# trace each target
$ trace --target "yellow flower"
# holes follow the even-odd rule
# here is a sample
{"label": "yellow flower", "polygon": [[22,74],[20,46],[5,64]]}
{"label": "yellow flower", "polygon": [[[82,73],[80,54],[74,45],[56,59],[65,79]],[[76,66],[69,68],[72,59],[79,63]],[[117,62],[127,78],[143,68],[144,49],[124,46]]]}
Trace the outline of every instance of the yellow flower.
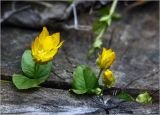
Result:
{"label": "yellow flower", "polygon": [[39,36],[37,37],[36,38],[34,42],[32,44],[32,55],[35,60],[40,63],[44,63],[49,61],[53,59],[53,57],[57,52],[59,48],[60,48],[63,43],[64,42],[60,42],[60,33],[56,33],[51,35],[50,37],[49,34],[49,33],[46,27],[43,27],[43,29]]}
{"label": "yellow flower", "polygon": [[110,87],[114,86],[115,82],[115,78],[112,72],[112,70],[111,72],[108,68],[103,74],[103,83],[106,87],[110,88]]}
{"label": "yellow flower", "polygon": [[106,69],[110,67],[114,61],[116,57],[115,51],[114,53],[111,49],[105,50],[107,49],[103,48],[101,56],[100,54],[97,60],[97,65],[99,65],[101,69]]}

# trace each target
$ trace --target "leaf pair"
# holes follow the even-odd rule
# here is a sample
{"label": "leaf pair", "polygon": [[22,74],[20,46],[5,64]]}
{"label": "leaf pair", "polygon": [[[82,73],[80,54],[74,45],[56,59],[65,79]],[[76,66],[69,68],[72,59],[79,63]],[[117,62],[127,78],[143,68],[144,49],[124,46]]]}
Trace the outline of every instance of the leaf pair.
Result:
{"label": "leaf pair", "polygon": [[93,42],[92,46],[89,50],[87,56],[88,58],[91,57],[92,54],[98,49],[100,49],[103,43],[101,38],[102,38],[105,32],[111,24],[112,20],[117,20],[121,19],[121,15],[118,13],[114,11],[112,13],[111,10],[113,8],[106,7],[104,9],[103,7],[100,11],[101,16],[102,15],[98,20],[97,19],[93,25],[93,27],[92,27],[94,32],[96,35],[96,37],[94,43]]}
{"label": "leaf pair", "polygon": [[22,57],[21,64],[22,70],[24,74],[23,75],[21,74],[14,74],[12,78],[13,82],[18,89],[26,89],[30,88],[37,87],[47,79],[51,71],[52,66],[52,62],[49,62],[45,64],[39,64],[34,61],[32,57],[31,52],[30,50],[26,50],[23,55]]}
{"label": "leaf pair", "polygon": [[82,65],[80,67],[79,65],[75,71],[74,70],[73,76],[72,89],[70,90],[77,94],[86,94],[84,93],[91,94],[101,94],[101,90],[102,89],[98,88],[98,79],[97,79],[95,74],[92,70],[92,69],[86,66]]}
{"label": "leaf pair", "polygon": [[124,91],[121,92],[121,93],[116,96],[120,99],[122,99],[126,101],[135,101],[140,103],[151,104],[152,104],[152,100],[153,101],[151,96],[150,95],[147,91],[144,92],[139,94],[136,98],[132,97],[128,92]]}

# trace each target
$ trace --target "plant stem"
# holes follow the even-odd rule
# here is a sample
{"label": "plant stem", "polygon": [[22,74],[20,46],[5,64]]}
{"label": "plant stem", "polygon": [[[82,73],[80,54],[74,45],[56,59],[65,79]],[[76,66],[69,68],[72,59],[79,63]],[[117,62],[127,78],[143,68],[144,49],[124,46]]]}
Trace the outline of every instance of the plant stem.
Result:
{"label": "plant stem", "polygon": [[103,69],[101,68],[98,75],[98,81],[103,71]]}
{"label": "plant stem", "polygon": [[106,27],[104,27],[99,34],[96,39],[101,39],[101,38],[103,35],[106,29]]}
{"label": "plant stem", "polygon": [[110,15],[112,16],[114,12],[118,2],[118,0],[114,0],[111,7],[109,14]]}
{"label": "plant stem", "polygon": [[34,72],[36,72],[37,67],[37,63],[35,61]]}
{"label": "plant stem", "polygon": [[[118,2],[118,0],[114,0],[111,7],[109,14],[110,18],[111,18],[114,12]],[[97,37],[97,39],[100,39],[103,35],[106,29],[106,27],[102,29],[100,33]]]}
{"label": "plant stem", "polygon": [[39,64],[36,62],[35,61],[34,72],[34,77],[35,79],[37,75],[36,74],[39,68]]}

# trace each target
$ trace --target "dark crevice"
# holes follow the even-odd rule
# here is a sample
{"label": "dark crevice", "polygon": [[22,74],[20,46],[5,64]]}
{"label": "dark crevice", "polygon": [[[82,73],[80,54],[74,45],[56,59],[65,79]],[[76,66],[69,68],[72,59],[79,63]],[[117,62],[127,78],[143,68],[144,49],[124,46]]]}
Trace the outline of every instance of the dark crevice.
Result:
{"label": "dark crevice", "polygon": [[[153,103],[158,103],[159,101],[159,89],[143,89],[127,88],[118,88],[114,87],[109,89],[104,89],[103,94],[105,95],[109,95],[116,96],[114,95],[116,91],[116,94],[118,94],[123,91],[127,91],[128,93],[134,97],[138,96],[137,95],[146,91],[150,93],[149,94],[153,97]],[[45,88],[50,88],[57,89],[68,90],[72,87],[70,82],[62,81],[58,81],[54,80],[56,81],[47,81],[41,84],[40,86],[44,87]],[[11,76],[7,76],[1,75],[1,80],[11,81]]]}

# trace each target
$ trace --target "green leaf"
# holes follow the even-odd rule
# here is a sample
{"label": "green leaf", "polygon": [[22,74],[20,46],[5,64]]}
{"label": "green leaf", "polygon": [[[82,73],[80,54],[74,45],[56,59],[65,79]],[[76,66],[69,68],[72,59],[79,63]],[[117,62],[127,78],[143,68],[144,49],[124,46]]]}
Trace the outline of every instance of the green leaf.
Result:
{"label": "green leaf", "polygon": [[23,75],[19,74],[13,74],[12,80],[15,85],[18,89],[27,89],[36,87],[40,87],[38,85],[44,82],[48,77],[49,76],[45,76],[37,79],[31,79]]}
{"label": "green leaf", "polygon": [[86,94],[84,93],[93,94],[102,95],[102,90],[99,88],[95,88],[97,89],[90,89],[86,90],[88,89],[82,90],[83,89],[80,90],[72,89],[69,91],[72,91],[77,94]]}
{"label": "green leaf", "polygon": [[108,26],[110,26],[112,21],[112,17],[109,15],[105,15],[107,16],[101,17],[99,21],[107,23]]}
{"label": "green leaf", "polygon": [[98,95],[102,95],[102,89],[98,88],[94,89],[92,89],[88,91],[92,94],[93,93]]}
{"label": "green leaf", "polygon": [[83,94],[87,93],[87,90],[86,89],[84,90],[81,89],[81,90],[72,89],[70,90],[77,94]]}
{"label": "green leaf", "polygon": [[122,99],[128,101],[134,101],[134,99],[128,92],[124,91],[121,92],[121,93],[116,96],[120,99]]}
{"label": "green leaf", "polygon": [[141,103],[152,104],[152,98],[149,94],[148,92],[144,92],[144,93],[139,94],[136,99],[137,102]]}
{"label": "green leaf", "polygon": [[114,20],[118,20],[122,18],[122,15],[120,13],[114,12],[112,16],[113,21]]}
{"label": "green leaf", "polygon": [[105,15],[103,16],[98,20],[102,22],[104,21],[107,22],[110,18],[111,20],[111,16],[109,15]]}
{"label": "green leaf", "polygon": [[86,87],[86,88],[91,89],[97,88],[98,84],[98,79],[97,79],[95,74],[92,70],[91,68],[87,67],[85,67],[84,71],[83,69],[85,83]]}
{"label": "green leaf", "polygon": [[94,48],[96,48],[100,49],[102,44],[102,40],[100,39],[96,39],[93,45]]}
{"label": "green leaf", "polygon": [[100,31],[102,31],[108,27],[106,22],[102,22],[98,20],[96,22],[95,20],[95,24],[94,22],[92,29],[93,27],[93,30],[97,36],[98,35],[102,32]]}
{"label": "green leaf", "polygon": [[115,13],[111,16],[110,15],[106,15],[102,16],[99,20],[101,22],[107,22],[109,27],[113,18],[113,20],[118,20],[122,18],[122,17],[119,13]]}
{"label": "green leaf", "polygon": [[74,71],[73,76],[73,80],[72,87],[75,89],[81,90],[82,88],[82,90],[86,89],[84,77],[83,71],[85,68],[85,66],[80,66]]}
{"label": "green leaf", "polygon": [[110,26],[112,21],[112,18],[109,18],[107,21],[108,26]]}
{"label": "green leaf", "polygon": [[97,92],[91,92],[92,89],[94,89],[98,88],[98,79],[97,79],[95,74],[92,70],[92,69],[86,66],[82,65],[80,67],[79,65],[75,71],[74,70],[73,76],[72,89],[71,89],[74,93],[79,94],[90,93],[94,94],[93,93],[95,94]]}
{"label": "green leaf", "polygon": [[48,76],[50,74],[52,66],[52,62],[50,62],[43,64],[39,64],[34,61],[32,57],[31,52],[30,50],[26,50],[23,54],[21,62],[22,71],[24,72],[24,75],[30,78],[39,78],[44,76]]}

